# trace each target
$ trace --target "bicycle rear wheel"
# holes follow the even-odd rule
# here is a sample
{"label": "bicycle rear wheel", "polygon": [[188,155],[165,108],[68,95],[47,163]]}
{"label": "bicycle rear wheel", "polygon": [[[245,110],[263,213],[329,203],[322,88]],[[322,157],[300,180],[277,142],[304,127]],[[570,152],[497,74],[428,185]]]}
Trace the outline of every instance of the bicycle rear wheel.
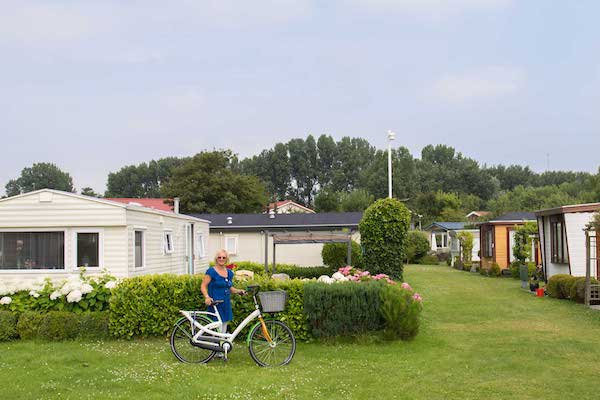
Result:
{"label": "bicycle rear wheel", "polygon": [[[177,321],[173,329],[170,339],[171,350],[179,361],[189,363],[205,363],[209,361],[215,356],[216,352],[198,347],[192,343],[193,334],[192,333],[192,324],[187,318],[183,317]],[[200,316],[196,318],[201,324],[205,325],[214,322],[205,316]],[[195,328],[193,332],[197,332]]]}
{"label": "bicycle rear wheel", "polygon": [[268,334],[272,340],[270,341],[265,337],[261,324],[257,324],[250,333],[249,352],[252,358],[258,365],[266,367],[280,366],[287,365],[292,359],[295,353],[296,347],[296,342],[293,333],[289,327],[282,322],[277,320],[265,320]]}

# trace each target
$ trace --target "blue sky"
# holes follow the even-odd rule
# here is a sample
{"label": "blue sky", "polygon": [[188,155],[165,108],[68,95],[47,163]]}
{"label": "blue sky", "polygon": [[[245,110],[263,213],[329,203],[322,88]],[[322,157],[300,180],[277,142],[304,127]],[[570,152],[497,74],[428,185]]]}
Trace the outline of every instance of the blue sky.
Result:
{"label": "blue sky", "polygon": [[449,0],[211,1],[176,0],[172,1],[52,1],[4,0],[0,5],[0,133],[4,150],[0,159],[0,188],[34,162],[53,162],[73,175],[77,189],[88,186],[103,192],[108,172],[129,164],[167,156],[182,156],[213,148],[230,148],[244,158],[298,136],[329,134],[338,139],[344,136],[363,137],[379,148],[387,146],[386,133],[389,128],[397,133],[396,145],[406,145],[417,157],[423,145],[444,143],[485,164],[527,164],[537,171],[546,170],[548,153],[550,169],[598,171],[600,142],[600,1]]}

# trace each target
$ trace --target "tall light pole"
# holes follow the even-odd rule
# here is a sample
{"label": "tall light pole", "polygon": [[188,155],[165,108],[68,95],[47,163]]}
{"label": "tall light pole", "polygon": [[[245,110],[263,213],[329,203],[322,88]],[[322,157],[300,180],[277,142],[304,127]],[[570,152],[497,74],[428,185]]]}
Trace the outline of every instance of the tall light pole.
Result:
{"label": "tall light pole", "polygon": [[395,138],[395,134],[392,130],[388,130],[388,186],[389,198],[392,198],[392,164],[391,147],[391,143]]}

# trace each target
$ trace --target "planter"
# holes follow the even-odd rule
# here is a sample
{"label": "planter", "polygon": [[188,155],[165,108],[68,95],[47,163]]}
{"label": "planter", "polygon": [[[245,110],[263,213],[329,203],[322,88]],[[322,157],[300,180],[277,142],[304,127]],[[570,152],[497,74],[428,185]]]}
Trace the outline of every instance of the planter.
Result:
{"label": "planter", "polygon": [[536,296],[539,297],[544,297],[545,295],[545,289],[543,288],[537,288],[536,291]]}
{"label": "planter", "polygon": [[535,282],[531,282],[529,283],[529,287],[531,292],[535,292],[539,287],[539,283],[537,281]]}

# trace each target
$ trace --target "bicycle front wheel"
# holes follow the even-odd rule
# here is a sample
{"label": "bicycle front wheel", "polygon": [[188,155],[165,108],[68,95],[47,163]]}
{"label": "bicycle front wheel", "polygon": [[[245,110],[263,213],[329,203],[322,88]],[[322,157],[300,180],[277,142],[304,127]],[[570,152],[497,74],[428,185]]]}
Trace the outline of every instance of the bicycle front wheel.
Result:
{"label": "bicycle front wheel", "polygon": [[[170,339],[171,350],[179,361],[189,363],[205,363],[209,361],[215,356],[216,352],[201,348],[193,344],[192,340],[193,336],[191,323],[187,318],[183,317],[177,321],[173,329]],[[214,322],[207,317],[201,316],[196,319],[203,325]]]}
{"label": "bicycle front wheel", "polygon": [[288,326],[280,321],[274,320],[265,320],[266,327],[269,337],[268,339],[263,331],[262,324],[257,324],[250,333],[249,352],[252,358],[258,365],[266,367],[280,366],[287,365],[292,359],[295,353],[296,347],[296,341],[292,331]]}

